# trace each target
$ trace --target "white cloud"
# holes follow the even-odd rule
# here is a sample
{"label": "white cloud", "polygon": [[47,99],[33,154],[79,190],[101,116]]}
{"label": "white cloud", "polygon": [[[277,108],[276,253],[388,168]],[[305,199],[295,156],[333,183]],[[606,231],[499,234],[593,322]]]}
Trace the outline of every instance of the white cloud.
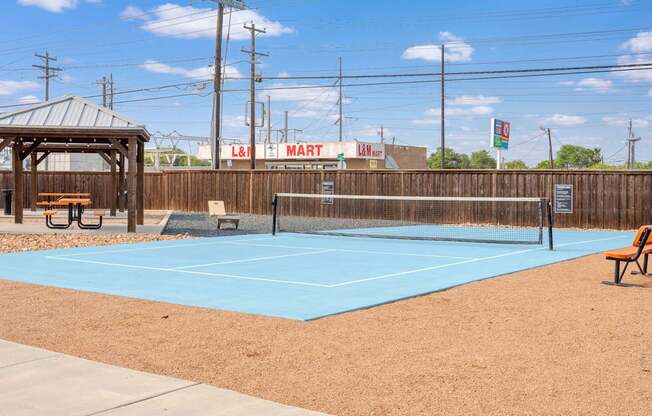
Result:
{"label": "white cloud", "polygon": [[[639,32],[635,37],[628,40],[621,45],[622,48],[635,54],[639,53],[652,52],[652,31],[645,32]],[[615,74],[627,80],[636,82],[639,81],[647,81],[652,80],[652,70],[637,70],[615,72]],[[645,64],[650,62],[650,58],[645,55],[623,55],[617,58],[617,63],[622,65],[627,64]]]}
{"label": "white cloud", "polygon": [[[464,108],[458,107],[453,107],[445,108],[445,115],[450,116],[473,116],[486,115],[490,114],[494,112],[493,108],[488,106],[480,105],[481,106],[465,107]],[[440,108],[426,110],[425,115],[440,115]]]}
{"label": "white cloud", "polygon": [[477,106],[489,104],[494,104],[499,103],[502,101],[499,97],[493,96],[489,96],[479,95],[475,96],[469,95],[464,95],[460,96],[457,96],[447,101],[453,105],[460,105]]}
{"label": "white cloud", "polygon": [[581,88],[586,87],[597,91],[604,92],[610,89],[613,84],[611,80],[600,79],[596,78],[587,78],[581,80],[577,82],[577,86]]}
{"label": "white cloud", "polygon": [[[146,60],[141,67],[145,70],[149,72],[164,74],[180,75],[187,78],[199,80],[211,80],[213,77],[213,71],[212,67],[203,67],[191,69],[180,67],[171,66],[154,60]],[[236,67],[228,66],[226,68],[226,74],[227,78],[237,78],[242,77]]]}
{"label": "white cloud", "polygon": [[[640,70],[636,69],[631,71],[622,71],[614,72],[614,74],[619,76],[627,80],[635,82],[642,81],[648,81],[652,80],[652,70]],[[644,55],[623,55],[617,58],[617,63],[622,65],[625,64],[647,64],[650,62],[650,58]]]}
{"label": "white cloud", "polygon": [[649,125],[649,121],[645,119],[637,118],[631,118],[624,116],[607,116],[603,118],[603,122],[607,125],[613,127],[628,127],[631,119],[632,123],[632,126],[639,128],[646,127]]}
{"label": "white cloud", "polygon": [[32,104],[39,103],[40,101],[36,96],[30,95],[25,95],[27,96],[23,96],[18,99],[18,103],[23,104]]}
{"label": "white cloud", "polygon": [[[208,8],[197,8],[190,6],[182,6],[172,3],[167,3],[152,8],[140,29],[162,36],[190,39],[205,38],[214,38],[216,27],[216,11]],[[249,39],[250,35],[249,31],[243,28],[243,24],[254,22],[257,28],[265,29],[266,33],[259,36],[275,37],[295,32],[292,28],[287,27],[279,22],[270,20],[253,10],[244,10],[231,14],[230,38],[234,40],[242,40]],[[121,13],[134,19],[135,10],[126,11],[129,7]],[[225,26],[225,34],[229,28]]]}
{"label": "white cloud", "polygon": [[621,47],[634,53],[641,53],[648,52],[652,51],[652,30],[647,32],[639,32],[636,37],[630,39],[623,43]]}
{"label": "white cloud", "polygon": [[15,93],[21,90],[31,90],[36,89],[40,86],[36,82],[30,81],[0,81],[0,95],[10,95]]}
{"label": "white cloud", "polygon": [[26,6],[35,6],[44,9],[48,11],[57,13],[63,11],[64,9],[77,7],[78,0],[17,0],[18,4]]}
{"label": "white cloud", "polygon": [[[445,61],[450,63],[463,62],[470,62],[474,51],[473,47],[463,41],[463,38],[456,36],[449,32],[439,32],[439,38],[445,45]],[[441,45],[435,44],[426,44],[424,45],[418,45],[407,48],[402,55],[403,59],[419,59],[429,61],[439,61],[441,58]]]}
{"label": "white cloud", "polygon": [[571,126],[580,125],[586,123],[586,118],[579,116],[560,114],[555,114],[542,120],[544,123],[552,125],[563,126]]}
{"label": "white cloud", "polygon": [[[321,87],[307,88],[313,86],[306,84],[305,85],[297,84],[291,85],[271,84],[268,90],[261,92],[261,99],[265,99],[268,94],[271,98],[272,102],[290,102],[298,104],[306,110],[326,111],[334,108],[339,98],[339,93],[335,88],[329,87]],[[272,89],[279,87],[293,87],[293,89]]]}
{"label": "white cloud", "polygon": [[414,119],[416,120],[412,120],[412,123],[416,125],[440,125],[442,120],[438,119]]}
{"label": "white cloud", "polygon": [[560,85],[569,86],[575,86],[574,90],[579,91],[592,90],[596,92],[608,92],[611,88],[614,83],[610,80],[603,79],[597,78],[587,78],[577,81],[563,81],[559,82]]}
{"label": "white cloud", "polygon": [[125,20],[135,20],[139,19],[146,20],[148,15],[141,9],[137,7],[129,5],[121,12],[120,17]]}
{"label": "white cloud", "polygon": [[[375,126],[367,125],[362,128],[354,131],[351,134],[355,137],[359,137],[368,138],[375,137],[380,139],[380,126]],[[384,128],[383,133],[386,140],[391,138],[394,134],[394,132],[388,128]]]}

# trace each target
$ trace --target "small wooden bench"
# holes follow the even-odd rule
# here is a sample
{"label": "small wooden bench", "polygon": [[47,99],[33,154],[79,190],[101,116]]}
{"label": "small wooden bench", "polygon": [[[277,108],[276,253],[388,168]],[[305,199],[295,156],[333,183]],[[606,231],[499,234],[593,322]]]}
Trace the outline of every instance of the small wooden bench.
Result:
{"label": "small wooden bench", "polygon": [[[652,226],[641,226],[637,232],[634,240],[632,246],[604,253],[607,260],[615,261],[614,280],[613,284],[620,285],[628,267],[632,263],[636,264],[641,274],[647,276],[649,255],[652,254],[652,240],[650,237],[652,234]],[[624,269],[620,272],[620,267],[622,262],[626,263]],[[643,256],[643,267],[639,262],[640,256]]]}
{"label": "small wooden bench", "polygon": [[239,226],[240,217],[236,215],[227,214],[225,210],[225,206],[223,201],[209,201],[209,216],[217,218],[217,228],[220,229],[222,224],[229,224],[233,225],[237,230]]}

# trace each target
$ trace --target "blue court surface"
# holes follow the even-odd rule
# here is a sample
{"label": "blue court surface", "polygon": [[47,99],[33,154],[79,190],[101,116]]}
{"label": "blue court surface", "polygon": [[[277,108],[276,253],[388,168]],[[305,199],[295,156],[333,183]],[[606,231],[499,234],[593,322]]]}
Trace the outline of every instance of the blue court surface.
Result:
{"label": "blue court surface", "polygon": [[[555,230],[555,251],[548,251],[547,246],[402,240],[324,236],[283,233],[276,236],[260,234],[84,248],[7,254],[0,255],[0,275],[1,279],[187,305],[302,320],[309,320],[429,293],[471,282],[591,254],[631,244],[632,232],[621,232]],[[608,276],[595,276],[597,280]]]}

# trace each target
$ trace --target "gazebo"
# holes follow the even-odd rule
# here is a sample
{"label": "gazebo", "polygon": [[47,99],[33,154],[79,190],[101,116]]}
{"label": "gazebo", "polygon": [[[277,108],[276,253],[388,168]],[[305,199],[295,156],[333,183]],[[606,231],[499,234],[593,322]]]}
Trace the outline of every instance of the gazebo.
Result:
{"label": "gazebo", "polygon": [[31,157],[31,184],[30,189],[33,205],[37,199],[38,165],[52,153],[92,153],[100,155],[110,166],[111,178],[110,185],[111,189],[110,214],[115,217],[117,208],[123,208],[124,200],[122,196],[125,190],[125,174],[127,170],[126,187],[128,194],[128,232],[136,232],[136,225],[144,224],[144,144],[149,140],[150,136],[144,125],[113,111],[77,96],[67,96],[34,105],[11,113],[0,114],[0,151],[11,146],[13,155],[12,160],[15,224],[23,224],[23,203],[24,160]]}

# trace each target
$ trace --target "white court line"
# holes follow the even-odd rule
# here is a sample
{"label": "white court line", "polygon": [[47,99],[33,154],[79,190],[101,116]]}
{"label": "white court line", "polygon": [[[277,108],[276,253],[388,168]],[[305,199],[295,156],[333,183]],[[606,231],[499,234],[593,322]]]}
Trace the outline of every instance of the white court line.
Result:
{"label": "white court line", "polygon": [[[81,256],[99,254],[104,254],[119,253],[143,251],[160,250],[172,248],[179,248],[190,247],[205,246],[225,244],[230,245],[235,244],[235,242],[225,241],[212,241],[193,244],[179,244],[163,246],[131,248],[127,249],[105,250],[89,252],[66,254],[54,256],[49,256],[52,258],[62,258],[76,256]],[[237,240],[240,241],[260,241],[274,239],[274,237],[266,237],[262,238],[255,238],[244,240]],[[214,237],[218,239],[222,237]]]}
{"label": "white court line", "polygon": [[336,249],[323,249],[319,250],[301,253],[297,253],[282,255],[271,256],[241,259],[210,263],[195,265],[176,267],[170,269],[177,270],[183,270],[192,268],[196,268],[208,266],[224,265],[229,264],[252,262],[264,260],[268,260],[284,258],[293,257],[312,255],[325,253],[329,252],[336,251]]}
{"label": "white court line", "polygon": [[[462,259],[473,259],[473,257],[450,256],[446,255],[424,254],[410,253],[390,252],[369,250],[347,249],[335,248],[334,251],[367,254],[374,254],[398,256],[407,256],[422,257],[439,258]],[[232,245],[238,245],[258,247],[267,247],[280,248],[297,249],[318,250],[324,248],[317,247],[284,245],[274,244],[258,244],[233,242]]]}
{"label": "white court line", "polygon": [[[46,258],[65,261],[121,267],[137,269],[198,275],[210,277],[218,277],[244,280],[263,281],[267,282],[325,288],[333,288],[377,280],[409,275],[417,273],[465,264],[505,257],[536,251],[547,250],[545,247],[536,248],[516,251],[480,258],[471,258],[463,261],[396,273],[345,282],[332,285],[266,278],[262,278],[216,273],[212,273],[143,266],[87,260],[75,259],[58,256],[44,256]],[[629,238],[629,236],[614,237],[559,244],[555,246],[560,247],[584,244],[601,241],[605,241]]]}
{"label": "white court line", "polygon": [[[398,277],[423,272],[471,263],[516,255],[535,251],[546,250],[548,249],[544,247],[515,251],[492,256],[470,259],[468,260],[441,265],[418,269],[395,273],[355,280],[327,286],[332,288],[372,281],[395,277]],[[593,242],[613,240],[627,238],[631,238],[628,236],[618,236],[620,237],[615,237],[567,243],[556,245],[556,247],[561,247],[584,244]]]}
{"label": "white court line", "polygon": [[212,273],[164,268],[151,267],[116,263],[77,259],[48,256],[44,257],[55,260],[75,262],[128,268],[146,270],[156,271],[178,273],[214,277],[226,278],[244,280],[261,281],[286,284],[317,287],[328,288],[328,285],[313,283],[266,278],[261,278],[246,276],[234,275],[219,273]]}

